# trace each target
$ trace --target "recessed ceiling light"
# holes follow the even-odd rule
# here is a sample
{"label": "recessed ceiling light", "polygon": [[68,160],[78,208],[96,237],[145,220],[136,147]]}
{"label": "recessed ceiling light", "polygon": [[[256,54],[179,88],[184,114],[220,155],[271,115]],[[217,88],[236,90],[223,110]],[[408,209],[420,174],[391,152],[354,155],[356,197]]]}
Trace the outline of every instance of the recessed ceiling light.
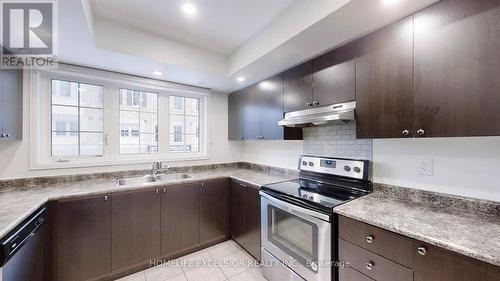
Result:
{"label": "recessed ceiling light", "polygon": [[387,5],[391,5],[396,3],[400,1],[398,0],[383,0],[383,3]]}
{"label": "recessed ceiling light", "polygon": [[193,15],[197,14],[197,8],[194,4],[190,3],[186,3],[182,5],[182,11],[187,15]]}
{"label": "recessed ceiling light", "polygon": [[153,74],[157,76],[161,76],[164,74],[160,71],[156,70],[152,72],[154,73]]}
{"label": "recessed ceiling light", "polygon": [[245,80],[245,78],[243,77],[238,77],[235,79],[239,82],[244,82]]}

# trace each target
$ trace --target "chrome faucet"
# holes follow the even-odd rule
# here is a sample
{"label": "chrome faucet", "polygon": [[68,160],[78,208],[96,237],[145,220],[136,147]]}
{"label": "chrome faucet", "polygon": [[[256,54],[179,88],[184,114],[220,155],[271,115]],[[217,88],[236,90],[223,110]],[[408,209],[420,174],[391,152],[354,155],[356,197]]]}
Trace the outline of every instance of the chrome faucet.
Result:
{"label": "chrome faucet", "polygon": [[162,171],[169,172],[167,171],[171,168],[167,165],[163,165],[163,162],[159,161],[154,161],[152,167],[151,173],[152,177],[156,180],[159,180],[158,172],[164,172]]}

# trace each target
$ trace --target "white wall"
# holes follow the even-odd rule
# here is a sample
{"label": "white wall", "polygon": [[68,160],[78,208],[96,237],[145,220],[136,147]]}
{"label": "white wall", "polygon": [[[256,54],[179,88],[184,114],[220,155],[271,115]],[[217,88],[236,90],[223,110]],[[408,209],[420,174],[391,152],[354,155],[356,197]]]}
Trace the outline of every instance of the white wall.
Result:
{"label": "white wall", "polygon": [[[419,139],[374,140],[374,182],[384,183],[445,193],[491,200],[500,201],[500,137],[491,137],[487,138],[449,138]],[[429,158],[434,159],[434,176],[429,176],[418,175],[419,162]]]}
{"label": "white wall", "polygon": [[242,161],[291,169],[297,169],[299,156],[302,154],[303,148],[303,141],[239,141],[237,142],[231,142],[235,149],[239,150],[240,154],[239,156]]}
{"label": "white wall", "polygon": [[[80,173],[90,173],[110,171],[137,169],[150,169],[150,164],[121,165],[85,168],[42,170],[30,170],[29,165],[29,111],[28,96],[25,92],[23,106],[23,141],[0,141],[0,179],[20,178],[24,177],[43,176],[62,175]],[[168,163],[172,166],[193,165],[231,162],[240,160],[240,155],[228,141],[228,131],[227,94],[212,93],[210,97],[209,154],[209,160],[204,160]],[[24,89],[28,89],[27,81],[25,81]]]}

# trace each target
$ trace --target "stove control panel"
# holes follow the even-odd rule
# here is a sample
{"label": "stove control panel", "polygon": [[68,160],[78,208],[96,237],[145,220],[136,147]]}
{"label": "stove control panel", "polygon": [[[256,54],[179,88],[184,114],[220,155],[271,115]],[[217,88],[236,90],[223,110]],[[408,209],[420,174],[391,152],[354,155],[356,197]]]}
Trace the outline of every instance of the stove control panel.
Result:
{"label": "stove control panel", "polygon": [[357,160],[336,158],[332,158],[309,156],[301,156],[301,159],[299,161],[299,170],[304,171],[314,172],[339,176],[347,177],[351,178],[364,180],[368,180],[369,161],[365,160]]}

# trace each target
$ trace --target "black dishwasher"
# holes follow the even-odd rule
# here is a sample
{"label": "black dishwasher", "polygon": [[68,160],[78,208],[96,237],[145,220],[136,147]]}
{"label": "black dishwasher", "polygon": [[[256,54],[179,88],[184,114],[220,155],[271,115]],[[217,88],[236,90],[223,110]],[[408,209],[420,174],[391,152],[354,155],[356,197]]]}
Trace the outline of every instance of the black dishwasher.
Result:
{"label": "black dishwasher", "polygon": [[0,242],[1,248],[0,258],[1,274],[0,281],[41,281],[45,280],[46,272],[45,266],[47,249],[48,231],[45,223],[47,219],[47,209],[44,206],[36,211],[5,236]]}

